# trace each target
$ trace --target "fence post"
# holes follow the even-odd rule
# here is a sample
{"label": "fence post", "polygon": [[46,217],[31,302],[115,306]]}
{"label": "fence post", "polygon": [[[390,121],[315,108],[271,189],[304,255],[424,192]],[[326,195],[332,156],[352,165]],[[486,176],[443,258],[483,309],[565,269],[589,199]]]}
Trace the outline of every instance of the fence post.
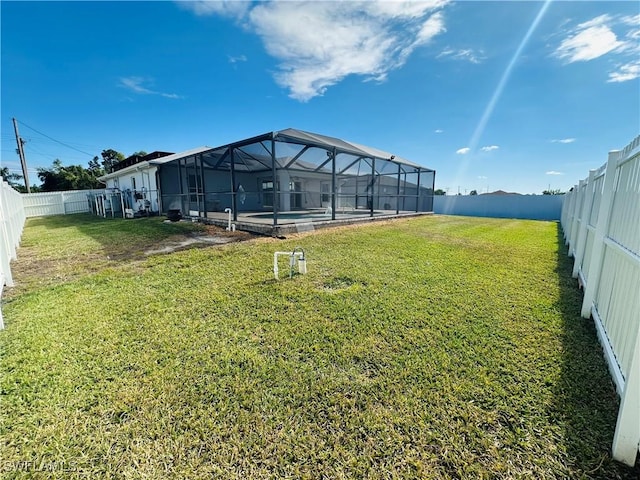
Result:
{"label": "fence post", "polygon": [[591,314],[591,309],[595,295],[599,285],[603,262],[605,245],[604,240],[609,228],[611,209],[613,204],[617,165],[619,156],[617,151],[610,151],[608,157],[602,195],[599,208],[598,221],[595,230],[589,269],[589,280],[584,290],[583,302],[581,312],[582,317],[589,318]]}
{"label": "fence post", "polygon": [[576,247],[574,251],[574,264],[572,274],[573,278],[577,278],[580,270],[584,254],[587,233],[587,229],[589,222],[589,214],[592,206],[594,193],[593,188],[595,174],[596,170],[590,170],[588,179],[586,179],[586,184],[584,188],[584,193],[581,211],[580,214],[580,222],[576,240]]}
{"label": "fence post", "polygon": [[9,225],[10,219],[8,204],[10,201],[9,197],[6,192],[6,188],[11,188],[4,182],[0,182],[0,233],[2,237],[0,245],[0,263],[1,281],[8,286],[13,286],[13,281],[10,266],[10,262],[13,255],[12,251],[11,226]]}
{"label": "fence post", "polygon": [[634,466],[639,447],[640,433],[640,332],[636,332],[635,346],[633,356],[627,376],[625,380],[625,385],[620,404],[612,447],[613,458],[630,466]]}
{"label": "fence post", "polygon": [[566,230],[566,242],[565,242],[568,246],[568,256],[572,257],[572,252],[573,238],[572,234],[575,217],[575,213],[578,196],[579,194],[578,185],[574,185],[572,192],[571,201],[569,208],[568,217],[568,224]]}

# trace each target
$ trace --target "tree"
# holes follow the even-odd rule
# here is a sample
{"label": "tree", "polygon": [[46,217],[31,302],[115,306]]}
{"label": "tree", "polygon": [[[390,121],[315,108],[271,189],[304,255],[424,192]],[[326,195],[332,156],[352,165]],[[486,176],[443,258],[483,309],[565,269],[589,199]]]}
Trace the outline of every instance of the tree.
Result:
{"label": "tree", "polygon": [[[0,170],[1,175],[3,180],[7,182],[9,186],[21,193],[28,193],[24,183],[23,175],[16,173],[11,173],[7,167],[2,167]],[[39,192],[40,190],[39,186],[35,185],[31,185],[30,189],[32,193]]]}
{"label": "tree", "polygon": [[146,151],[142,150],[135,152],[130,155],[133,156],[140,156],[140,157],[144,156],[148,154]]}
{"label": "tree", "polygon": [[3,180],[7,182],[11,187],[15,188],[21,185],[20,181],[24,178],[22,175],[15,173],[11,173],[7,167],[2,167],[0,170],[1,175]]}
{"label": "tree", "polygon": [[89,161],[88,168],[89,171],[93,172],[98,176],[104,175],[104,170],[102,167],[98,156],[94,156],[92,160]]}
{"label": "tree", "polygon": [[437,189],[434,191],[434,195],[446,195],[446,194],[445,190],[441,189]]}
{"label": "tree", "polygon": [[61,160],[55,159],[51,168],[37,168],[38,176],[42,183],[41,191],[56,191],[77,190],[101,188],[104,186],[97,180],[97,176],[102,170],[97,171],[93,168],[86,169],[80,165],[63,166]]}
{"label": "tree", "polygon": [[544,195],[561,195],[565,194],[559,189],[548,189],[550,190],[545,190],[541,193]]}
{"label": "tree", "polygon": [[111,149],[106,149],[101,152],[102,159],[102,167],[106,173],[111,173],[114,165],[119,162],[125,159],[125,156],[121,153],[115,150]]}
{"label": "tree", "polygon": [[469,194],[470,195],[478,195],[478,194],[477,190],[473,189],[475,190],[471,190]]}

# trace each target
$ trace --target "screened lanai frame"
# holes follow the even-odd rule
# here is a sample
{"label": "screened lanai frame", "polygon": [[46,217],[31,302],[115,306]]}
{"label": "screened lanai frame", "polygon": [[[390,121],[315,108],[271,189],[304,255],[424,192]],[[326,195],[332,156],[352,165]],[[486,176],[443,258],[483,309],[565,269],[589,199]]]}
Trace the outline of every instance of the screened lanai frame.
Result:
{"label": "screened lanai frame", "polygon": [[293,129],[268,133],[166,162],[161,159],[150,162],[159,166],[158,171],[162,210],[180,209],[185,216],[217,219],[225,218],[225,208],[231,208],[233,221],[271,223],[275,226],[290,223],[324,221],[348,218],[369,217],[433,211],[433,195],[435,171],[383,151],[334,138]]}

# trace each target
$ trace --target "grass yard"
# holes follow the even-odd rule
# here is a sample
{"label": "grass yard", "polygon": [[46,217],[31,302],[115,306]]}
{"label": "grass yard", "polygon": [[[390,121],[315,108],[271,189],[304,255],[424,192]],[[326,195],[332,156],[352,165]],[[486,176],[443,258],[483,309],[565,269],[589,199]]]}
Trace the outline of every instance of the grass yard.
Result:
{"label": "grass yard", "polygon": [[[640,472],[612,461],[609,453],[619,404],[592,323],[579,317],[581,297],[556,223],[436,216],[319,231],[282,240],[267,238],[147,257],[140,252],[204,228],[195,224],[162,224],[159,219],[108,220],[78,215],[28,220],[14,276],[21,286],[7,292],[2,304],[7,329],[0,333],[2,471],[6,478],[145,478],[149,479],[318,478],[413,478],[632,479]],[[273,252],[299,246],[307,251],[309,274],[275,282],[271,271]]]}

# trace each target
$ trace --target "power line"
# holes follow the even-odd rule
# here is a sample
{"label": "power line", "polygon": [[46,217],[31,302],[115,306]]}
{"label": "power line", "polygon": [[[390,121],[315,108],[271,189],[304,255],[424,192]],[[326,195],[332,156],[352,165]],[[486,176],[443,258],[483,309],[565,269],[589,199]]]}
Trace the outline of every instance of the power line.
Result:
{"label": "power line", "polygon": [[84,154],[90,156],[92,159],[95,155],[89,153],[81,150],[63,142],[55,139],[46,134],[45,134],[30,126],[21,121],[19,121],[20,124],[49,139],[66,147]]}

